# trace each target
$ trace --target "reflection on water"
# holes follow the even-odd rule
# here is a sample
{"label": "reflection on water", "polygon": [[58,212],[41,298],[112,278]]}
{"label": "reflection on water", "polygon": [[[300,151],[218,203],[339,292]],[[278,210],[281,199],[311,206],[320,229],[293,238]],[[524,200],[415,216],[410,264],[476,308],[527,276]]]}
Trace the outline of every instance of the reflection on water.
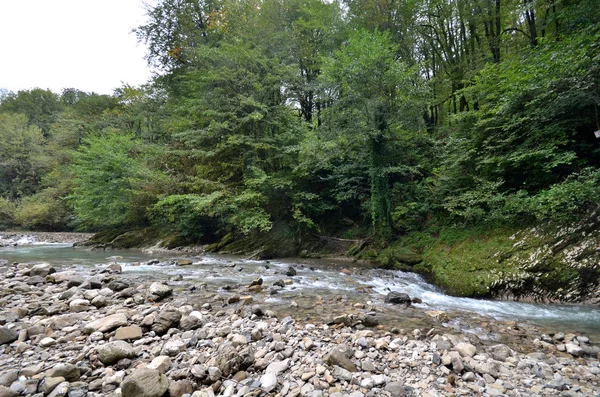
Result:
{"label": "reflection on water", "polygon": [[[193,258],[193,264],[186,266],[176,266],[177,254],[158,252],[154,253],[135,250],[95,250],[73,247],[67,244],[55,244],[0,248],[0,259],[6,259],[10,262],[44,261],[61,268],[73,267],[88,270],[99,265],[114,261],[122,265],[124,274],[143,279],[169,278],[180,275],[185,282],[205,283],[218,288],[249,284],[252,280],[261,277],[267,286],[279,280],[289,278],[285,274],[291,265],[297,272],[293,284],[285,287],[280,293],[268,299],[269,303],[285,311],[309,312],[313,315],[327,315],[328,307],[339,306],[341,310],[354,304],[372,301],[380,305],[388,291],[404,292],[413,298],[420,298],[424,303],[416,306],[422,309],[441,310],[452,312],[468,312],[506,320],[534,322],[546,327],[557,327],[562,330],[574,330],[600,336],[600,310],[589,306],[532,304],[512,302],[493,301],[451,297],[444,294],[417,274],[374,269],[353,269],[350,275],[340,272],[348,264],[329,260],[301,260],[297,259],[266,261],[247,260],[237,257],[211,254]],[[296,309],[289,309],[291,299],[299,305]],[[320,301],[327,301],[326,307],[315,303]]]}

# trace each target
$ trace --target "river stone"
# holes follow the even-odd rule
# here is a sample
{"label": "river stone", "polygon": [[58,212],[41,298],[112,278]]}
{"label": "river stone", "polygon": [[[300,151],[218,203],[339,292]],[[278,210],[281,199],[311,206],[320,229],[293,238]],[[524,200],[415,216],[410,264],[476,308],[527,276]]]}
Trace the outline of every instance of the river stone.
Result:
{"label": "river stone", "polygon": [[51,378],[62,377],[67,381],[77,381],[80,377],[80,373],[79,368],[72,364],[66,363],[57,364],[46,372],[46,376]]}
{"label": "river stone", "polygon": [[327,353],[323,359],[326,364],[332,365],[336,365],[351,372],[357,372],[358,370],[356,366],[349,358],[352,357],[353,353],[352,349],[345,345],[341,345],[333,348],[331,352]]}
{"label": "river stone", "polygon": [[164,356],[159,356],[154,358],[151,363],[146,367],[150,369],[155,369],[159,371],[161,373],[165,373],[169,370],[172,363],[170,356],[166,356],[162,355]]}
{"label": "river stone", "polygon": [[149,288],[149,291],[155,301],[157,301],[165,298],[172,294],[173,290],[172,288],[162,283],[158,282],[153,282]]}
{"label": "river stone", "polygon": [[333,371],[332,376],[336,379],[350,382],[352,379],[352,374],[350,371],[340,367],[336,365],[333,366]]}
{"label": "river stone", "polygon": [[32,276],[26,281],[28,285],[37,285],[46,283],[46,279],[44,277],[40,276]]}
{"label": "river stone", "polygon": [[66,397],[69,391],[69,382],[65,381],[56,386],[52,392],[47,396],[50,397]]}
{"label": "river stone", "polygon": [[90,309],[90,303],[88,300],[84,299],[74,299],[74,300],[70,302],[69,306],[71,312],[79,312],[86,311]]}
{"label": "river stone", "polygon": [[473,357],[477,351],[476,347],[469,343],[467,343],[461,342],[455,346],[455,350],[460,353],[461,356],[466,357]]}
{"label": "river stone", "polygon": [[18,334],[19,333],[14,330],[4,327],[0,327],[0,345],[7,344],[14,342],[18,338]]}
{"label": "river stone", "polygon": [[68,397],[85,397],[87,396],[88,388],[89,387],[87,383],[81,381],[79,382],[70,383],[69,388]]}
{"label": "river stone", "polygon": [[161,310],[152,323],[151,328],[156,334],[160,336],[165,334],[170,328],[177,326],[182,316],[182,315],[177,309],[170,307],[168,307],[162,310]]}
{"label": "river stone", "polygon": [[131,326],[123,327],[117,329],[114,339],[117,340],[134,340],[142,338],[142,329],[136,325]]}
{"label": "river stone", "polygon": [[79,276],[75,276],[70,278],[67,280],[67,288],[76,287],[78,287],[82,285],[85,281],[85,280],[83,277]]}
{"label": "river stone", "polygon": [[18,378],[19,374],[19,370],[15,369],[11,369],[0,373],[0,386],[4,386],[8,387],[14,382],[19,379]]}
{"label": "river stone", "polygon": [[249,346],[238,352],[231,344],[225,344],[219,347],[216,362],[216,367],[218,367],[224,377],[228,377],[241,370],[245,370],[254,363],[254,352]]}
{"label": "river stone", "polygon": [[385,299],[385,303],[400,304],[407,305],[405,306],[410,306],[411,304],[411,299],[409,295],[408,294],[392,291],[387,294],[387,295]]}
{"label": "river stone", "polygon": [[512,349],[511,348],[507,346],[502,344],[498,344],[498,345],[491,346],[487,349],[491,356],[493,358],[498,361],[504,362],[509,357],[513,357],[514,353]]}
{"label": "river stone", "polygon": [[46,278],[47,281],[50,282],[57,284],[70,280],[71,278],[78,277],[78,274],[74,271],[65,271],[61,272],[58,272],[47,275]]}
{"label": "river stone", "polygon": [[45,337],[47,338],[43,338],[39,343],[39,346],[43,348],[46,348],[56,344],[56,340],[55,339],[50,337]]}
{"label": "river stone", "polygon": [[297,272],[295,268],[290,266],[287,271],[285,276],[292,277],[297,275]]}
{"label": "river stone", "polygon": [[158,370],[145,368],[135,370],[125,379],[121,385],[122,396],[133,397],[161,397],[169,389],[169,381],[167,377],[159,372]]}
{"label": "river stone", "polygon": [[201,313],[197,311],[193,311],[188,315],[182,318],[180,322],[180,328],[185,331],[195,330],[195,329],[199,328],[204,324]]}
{"label": "river stone", "polygon": [[120,360],[124,358],[134,358],[136,354],[132,346],[128,343],[124,341],[114,341],[103,345],[97,346],[98,356],[101,362],[106,365],[111,365],[116,363]]}
{"label": "river stone", "polygon": [[129,287],[128,283],[122,280],[118,279],[119,280],[114,280],[112,281],[106,286],[113,291],[118,292],[123,290]]}
{"label": "river stone", "polygon": [[567,353],[568,353],[574,356],[581,356],[583,353],[583,349],[578,345],[574,343],[566,343],[565,345]]}
{"label": "river stone", "polygon": [[20,393],[12,390],[4,386],[0,386],[0,397],[16,397],[20,395]]}
{"label": "river stone", "polygon": [[188,395],[188,396],[192,394],[194,390],[191,382],[187,378],[182,380],[170,382],[169,389],[168,388],[169,393],[169,397],[181,397],[184,395]]}
{"label": "river stone", "polygon": [[122,273],[122,268],[120,264],[116,263],[113,263],[108,265],[104,268],[110,273],[118,274]]}
{"label": "river stone", "polygon": [[278,375],[286,370],[289,366],[289,359],[285,359],[287,360],[273,362],[267,366],[266,371],[265,369],[265,374],[273,374]]}
{"label": "river stone", "polygon": [[91,303],[94,307],[99,308],[106,306],[109,304],[109,301],[107,297],[102,295],[98,295],[92,299]]}
{"label": "river stone", "polygon": [[277,376],[273,373],[268,373],[263,375],[260,379],[260,384],[261,388],[265,390],[268,394],[269,393],[274,389],[275,389],[278,383],[277,378]]}
{"label": "river stone", "polygon": [[110,331],[116,328],[127,325],[127,318],[123,313],[118,313],[101,318],[93,321],[89,323],[84,326],[83,333],[90,334],[97,331],[104,332]]}
{"label": "river stone", "polygon": [[40,385],[38,389],[46,395],[47,395],[53,391],[58,385],[66,381],[67,380],[63,377],[46,377]]}

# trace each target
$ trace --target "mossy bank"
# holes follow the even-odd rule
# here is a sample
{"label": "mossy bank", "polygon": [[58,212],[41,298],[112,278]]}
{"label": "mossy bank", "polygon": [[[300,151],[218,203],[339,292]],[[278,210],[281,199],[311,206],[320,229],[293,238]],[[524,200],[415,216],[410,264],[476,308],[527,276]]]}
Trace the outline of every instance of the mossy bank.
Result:
{"label": "mossy bank", "polygon": [[424,274],[427,278],[451,295],[545,302],[600,303],[600,217],[595,213],[577,222],[566,225],[547,223],[526,227],[498,227],[446,228],[434,233],[423,232],[410,234],[373,256],[373,260],[385,267],[414,271]]}

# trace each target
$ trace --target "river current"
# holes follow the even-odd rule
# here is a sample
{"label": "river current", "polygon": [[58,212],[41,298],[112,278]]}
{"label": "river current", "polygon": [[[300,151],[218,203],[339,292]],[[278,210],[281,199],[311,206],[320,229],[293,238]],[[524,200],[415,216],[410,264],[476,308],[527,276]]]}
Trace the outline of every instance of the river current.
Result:
{"label": "river current", "polygon": [[191,258],[194,263],[186,266],[177,266],[177,259],[182,257],[172,253],[131,250],[93,250],[75,247],[70,244],[33,244],[14,247],[0,248],[0,258],[13,262],[48,262],[61,269],[74,268],[85,272],[114,261],[122,265],[124,275],[148,280],[161,279],[179,280],[185,283],[206,284],[221,290],[240,285],[246,285],[260,276],[268,286],[278,280],[289,278],[284,275],[291,266],[297,271],[293,285],[287,286],[278,294],[268,298],[266,302],[288,306],[291,299],[310,307],[313,299],[326,300],[343,298],[350,304],[362,301],[382,302],[388,291],[404,292],[413,298],[419,298],[423,303],[414,305],[418,308],[426,310],[441,310],[462,316],[473,316],[492,317],[497,320],[517,321],[536,325],[548,330],[580,332],[592,336],[596,339],[600,338],[600,307],[569,305],[549,305],[450,297],[415,273],[355,267],[347,262],[328,260],[313,260],[293,259],[264,261],[243,259],[239,257],[210,254]]}

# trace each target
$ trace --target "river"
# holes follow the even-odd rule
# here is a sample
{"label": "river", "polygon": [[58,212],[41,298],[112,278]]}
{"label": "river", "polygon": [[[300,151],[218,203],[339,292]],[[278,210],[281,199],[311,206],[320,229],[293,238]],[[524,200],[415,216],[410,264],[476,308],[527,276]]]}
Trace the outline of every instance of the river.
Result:
{"label": "river", "polygon": [[[48,262],[62,269],[73,268],[86,272],[106,263],[115,262],[121,264],[125,276],[151,280],[166,279],[185,285],[205,283],[217,290],[248,284],[260,276],[266,285],[271,285],[275,281],[288,278],[285,274],[290,266],[297,271],[293,285],[287,286],[278,294],[267,298],[265,302],[282,309],[301,311],[303,307],[310,314],[316,300],[337,301],[342,308],[360,302],[372,302],[383,307],[383,300],[388,291],[397,291],[406,293],[413,298],[420,298],[423,303],[414,306],[422,311],[442,310],[452,314],[453,318],[488,317],[503,321],[512,321],[533,324],[544,330],[582,333],[600,340],[600,309],[592,306],[566,305],[550,305],[460,298],[448,296],[416,274],[403,272],[354,267],[350,263],[330,260],[309,260],[295,259],[260,261],[213,254],[191,257],[193,264],[179,267],[176,262],[183,254],[134,250],[96,250],[74,247],[70,244],[37,244],[0,248],[0,258],[13,262]],[[326,315],[329,309],[321,309],[312,315]],[[295,308],[289,309],[292,300],[299,304]],[[349,275],[341,271],[346,266],[350,270]],[[403,321],[407,317],[404,312]]]}

